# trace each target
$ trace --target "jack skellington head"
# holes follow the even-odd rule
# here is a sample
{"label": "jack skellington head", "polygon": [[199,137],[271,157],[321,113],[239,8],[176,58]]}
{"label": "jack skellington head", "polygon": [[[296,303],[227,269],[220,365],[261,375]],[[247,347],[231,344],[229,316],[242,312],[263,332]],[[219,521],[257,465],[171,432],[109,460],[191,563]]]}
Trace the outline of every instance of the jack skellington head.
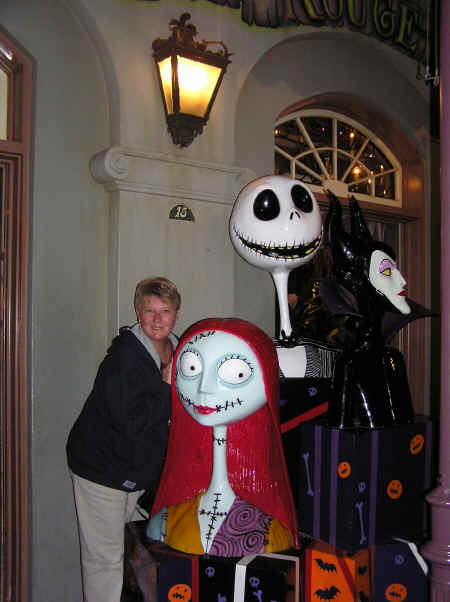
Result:
{"label": "jack skellington head", "polygon": [[235,249],[241,257],[254,266],[271,272],[288,271],[309,261],[320,246],[322,235],[322,222],[316,200],[310,190],[300,182],[284,176],[273,175],[260,178],[251,182],[238,194],[230,220],[230,236]]}
{"label": "jack skellington head", "polygon": [[287,299],[287,279],[290,271],[310,261],[317,251],[322,241],[322,220],[317,202],[311,191],[303,183],[285,176],[271,175],[254,180],[242,189],[235,202],[229,224],[230,237],[235,250],[242,258],[255,267],[269,271],[274,279],[280,307],[281,329],[287,337],[292,334]]}

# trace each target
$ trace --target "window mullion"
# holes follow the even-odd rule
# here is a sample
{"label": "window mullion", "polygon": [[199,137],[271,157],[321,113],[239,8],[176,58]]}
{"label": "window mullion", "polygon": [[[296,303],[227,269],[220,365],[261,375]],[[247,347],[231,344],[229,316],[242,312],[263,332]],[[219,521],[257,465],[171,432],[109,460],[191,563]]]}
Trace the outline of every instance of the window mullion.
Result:
{"label": "window mullion", "polygon": [[341,181],[345,181],[349,173],[353,167],[358,161],[363,151],[369,142],[369,138],[366,138],[360,149],[357,153],[353,158],[344,174],[343,175],[341,179]]}
{"label": "window mullion", "polygon": [[319,180],[321,179],[321,175],[317,173],[306,165],[304,164],[296,158],[294,160],[294,164],[300,167],[301,167],[301,169],[305,171],[314,177]]}
{"label": "window mullion", "polygon": [[[298,119],[298,125],[301,131],[312,151],[314,156],[322,171],[322,175],[327,176],[327,171],[318,152],[307,131],[301,120],[302,119]],[[319,177],[320,180],[320,176]]]}
{"label": "window mullion", "polygon": [[[370,202],[387,204],[402,207],[402,170],[398,161],[387,146],[380,139],[364,126],[352,119],[329,110],[322,109],[318,110],[308,109],[294,113],[276,122],[276,136],[281,136],[274,148],[281,162],[281,170],[295,178],[302,180],[314,187],[320,187],[324,179],[334,180],[336,184],[329,184],[344,197],[351,189],[353,194],[360,194],[362,199]],[[380,179],[383,175],[388,176],[384,186],[385,191],[380,189]],[[306,162],[312,164],[308,167],[301,162],[306,155],[310,158]],[[356,166],[360,167],[363,173],[351,174]],[[389,168],[379,174],[378,171],[383,163]],[[284,132],[287,140],[282,140]],[[377,193],[384,193],[377,197]]]}

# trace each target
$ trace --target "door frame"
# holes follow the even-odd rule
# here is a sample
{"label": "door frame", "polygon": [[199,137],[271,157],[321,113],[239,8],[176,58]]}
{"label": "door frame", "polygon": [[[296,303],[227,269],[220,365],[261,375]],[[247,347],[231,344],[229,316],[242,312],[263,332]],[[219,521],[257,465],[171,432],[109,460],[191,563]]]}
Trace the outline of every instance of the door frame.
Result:
{"label": "door frame", "polygon": [[30,226],[30,192],[31,116],[34,62],[4,29],[0,27],[0,44],[11,52],[11,59],[0,52],[0,67],[8,75],[8,101],[7,140],[0,140],[0,168],[2,172],[0,270],[0,360],[4,368],[0,375],[0,550],[1,558],[0,599],[24,602],[30,599],[31,570],[31,394],[29,360],[30,345],[29,320],[30,265],[29,256]]}

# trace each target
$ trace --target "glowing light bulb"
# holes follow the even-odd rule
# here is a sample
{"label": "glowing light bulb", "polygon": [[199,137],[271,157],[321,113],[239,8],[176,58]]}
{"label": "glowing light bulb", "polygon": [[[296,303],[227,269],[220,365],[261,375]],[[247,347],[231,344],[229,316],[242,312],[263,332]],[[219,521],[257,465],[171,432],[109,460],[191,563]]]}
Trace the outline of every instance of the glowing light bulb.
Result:
{"label": "glowing light bulb", "polygon": [[207,86],[208,78],[203,65],[196,63],[193,61],[180,58],[178,60],[178,72],[179,86],[188,93],[196,93],[202,90]]}

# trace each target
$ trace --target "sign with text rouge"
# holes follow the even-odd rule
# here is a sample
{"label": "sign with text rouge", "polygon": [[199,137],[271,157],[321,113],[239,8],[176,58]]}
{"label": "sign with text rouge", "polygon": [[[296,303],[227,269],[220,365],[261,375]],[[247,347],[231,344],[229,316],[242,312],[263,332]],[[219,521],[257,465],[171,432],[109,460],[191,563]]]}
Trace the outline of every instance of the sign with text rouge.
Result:
{"label": "sign with text rouge", "polygon": [[[240,9],[242,20],[249,25],[274,28],[290,26],[321,26],[344,27],[369,35],[373,35],[385,42],[391,44],[408,55],[417,59],[422,59],[426,50],[427,22],[431,7],[431,0],[208,0],[215,4],[234,9]],[[159,0],[136,0],[140,2],[154,2]]]}

